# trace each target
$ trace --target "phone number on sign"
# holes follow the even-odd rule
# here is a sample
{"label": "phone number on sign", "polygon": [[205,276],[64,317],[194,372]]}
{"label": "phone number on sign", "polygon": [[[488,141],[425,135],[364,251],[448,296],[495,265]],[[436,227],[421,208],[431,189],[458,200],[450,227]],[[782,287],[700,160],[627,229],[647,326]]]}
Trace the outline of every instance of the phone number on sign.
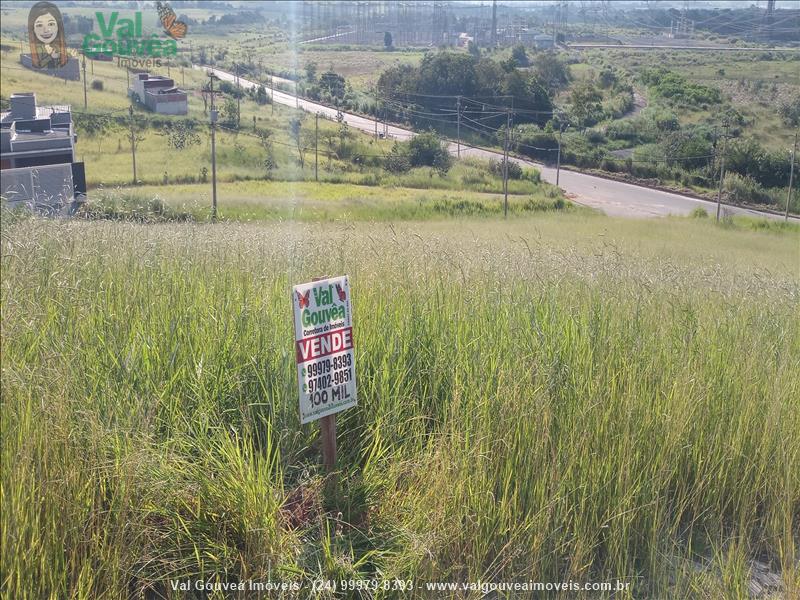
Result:
{"label": "phone number on sign", "polygon": [[352,357],[350,353],[348,353],[333,357],[332,359],[325,359],[309,363],[306,368],[308,375],[312,377],[329,373],[333,370],[341,369],[342,368],[352,366]]}
{"label": "phone number on sign", "polygon": [[334,386],[345,384],[352,380],[352,372],[350,368],[342,371],[336,371],[331,375],[323,375],[319,377],[308,379],[308,391],[312,392],[324,390]]}
{"label": "phone number on sign", "polygon": [[312,583],[313,592],[317,593],[325,591],[335,592],[340,591],[351,591],[370,590],[375,591],[379,590],[386,591],[410,591],[414,589],[413,581],[408,580],[314,580]]}

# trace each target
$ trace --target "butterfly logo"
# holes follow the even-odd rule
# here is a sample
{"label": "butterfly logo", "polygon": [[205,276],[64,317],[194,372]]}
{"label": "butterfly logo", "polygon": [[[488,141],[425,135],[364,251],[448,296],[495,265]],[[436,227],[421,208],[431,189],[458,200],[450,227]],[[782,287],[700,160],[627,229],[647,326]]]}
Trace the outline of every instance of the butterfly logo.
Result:
{"label": "butterfly logo", "polygon": [[157,8],[160,20],[166,34],[176,40],[185,37],[188,28],[186,23],[178,20],[174,11],[167,2],[163,3],[159,1],[157,4]]}
{"label": "butterfly logo", "polygon": [[346,300],[346,294],[344,290],[342,289],[341,285],[337,283],[335,287],[337,291],[338,295],[340,301],[343,302]]}
{"label": "butterfly logo", "polygon": [[310,300],[310,291],[312,290],[308,290],[302,295],[298,292],[296,292],[300,309],[304,308],[309,306]]}

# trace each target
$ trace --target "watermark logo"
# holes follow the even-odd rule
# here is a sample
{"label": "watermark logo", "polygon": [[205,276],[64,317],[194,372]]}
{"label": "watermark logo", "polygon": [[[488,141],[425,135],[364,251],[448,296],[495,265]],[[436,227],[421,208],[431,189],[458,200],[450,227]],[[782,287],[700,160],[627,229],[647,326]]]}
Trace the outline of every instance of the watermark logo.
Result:
{"label": "watermark logo", "polygon": [[177,40],[184,38],[189,27],[183,22],[178,20],[173,9],[166,3],[157,2],[157,7],[159,18],[166,36],[156,33],[145,35],[143,29],[143,12],[136,11],[133,18],[123,18],[118,11],[113,11],[107,15],[99,11],[95,13],[99,33],[89,33],[84,38],[82,49],[87,56],[94,57],[101,55],[117,55],[121,66],[123,61],[129,66],[160,66],[160,59],[174,57],[177,53]]}
{"label": "watermark logo", "polygon": [[157,7],[159,18],[166,34],[176,40],[185,37],[188,27],[184,22],[178,20],[174,11],[167,2],[163,3],[159,1]]}
{"label": "watermark logo", "polygon": [[67,51],[63,21],[60,11],[52,2],[38,2],[31,7],[28,18],[28,30],[32,64],[34,68],[47,69],[62,67],[67,63],[69,57]]}

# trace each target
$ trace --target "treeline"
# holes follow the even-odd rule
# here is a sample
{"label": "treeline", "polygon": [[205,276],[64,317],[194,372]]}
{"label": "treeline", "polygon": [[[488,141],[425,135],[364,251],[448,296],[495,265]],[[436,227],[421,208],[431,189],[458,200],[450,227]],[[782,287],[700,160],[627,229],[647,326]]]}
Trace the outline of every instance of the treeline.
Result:
{"label": "treeline", "polygon": [[538,54],[528,68],[527,61],[519,56],[503,61],[477,55],[441,51],[426,55],[418,66],[400,65],[384,71],[379,78],[376,93],[379,102],[375,108],[389,120],[410,122],[416,126],[441,128],[441,122],[452,122],[453,118],[443,118],[457,110],[460,97],[471,104],[473,114],[482,106],[489,115],[479,121],[483,126],[496,128],[505,123],[506,118],[504,114],[490,115],[495,112],[502,113],[506,110],[513,110],[516,122],[531,122],[543,125],[550,119],[553,108],[552,96],[570,80],[567,67],[555,55]]}

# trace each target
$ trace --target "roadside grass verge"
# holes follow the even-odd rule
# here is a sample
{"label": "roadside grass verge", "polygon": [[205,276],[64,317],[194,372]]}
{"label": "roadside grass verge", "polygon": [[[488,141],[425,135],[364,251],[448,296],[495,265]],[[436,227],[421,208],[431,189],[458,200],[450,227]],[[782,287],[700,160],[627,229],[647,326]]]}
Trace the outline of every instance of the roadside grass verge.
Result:
{"label": "roadside grass verge", "polygon": [[[456,217],[489,217],[503,214],[503,196],[499,194],[444,190],[428,190],[400,187],[383,188],[363,185],[304,182],[273,182],[255,180],[223,183],[218,184],[218,217],[223,220],[244,221],[277,220],[317,221],[366,220],[423,220]],[[93,190],[83,215],[89,218],[103,218],[149,222],[183,220],[207,221],[211,215],[211,184],[187,184],[179,185]],[[551,211],[572,212],[588,210],[563,199],[556,188],[543,183],[536,194],[513,194],[509,196],[509,213],[514,216]]]}

